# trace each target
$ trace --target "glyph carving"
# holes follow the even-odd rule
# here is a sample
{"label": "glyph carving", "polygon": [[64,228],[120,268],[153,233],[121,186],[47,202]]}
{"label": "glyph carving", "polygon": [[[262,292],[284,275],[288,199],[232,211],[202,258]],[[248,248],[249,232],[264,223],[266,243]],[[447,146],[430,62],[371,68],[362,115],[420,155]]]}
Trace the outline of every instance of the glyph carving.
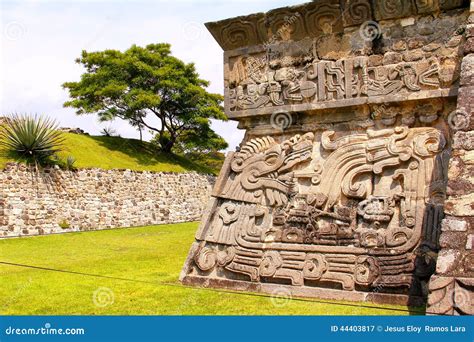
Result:
{"label": "glyph carving", "polygon": [[295,56],[282,56],[280,52],[274,52],[270,49],[260,54],[230,58],[229,63],[229,76],[227,92],[227,103],[230,111],[238,111],[269,107],[309,103],[313,104],[368,97],[373,97],[433,90],[440,88],[439,75],[439,62],[435,57],[415,62],[404,62],[388,65],[370,66],[367,57],[358,57],[333,61],[320,60],[313,54],[314,48]]}
{"label": "glyph carving", "polygon": [[444,134],[437,129],[428,127],[412,128],[403,126],[390,129],[374,130],[352,134],[344,134],[328,131],[317,134],[310,132],[278,142],[273,137],[264,137],[251,140],[232,156],[227,170],[222,170],[228,180],[216,196],[216,208],[208,223],[209,229],[194,257],[198,269],[205,273],[220,267],[229,272],[247,277],[249,281],[286,279],[296,286],[302,286],[306,281],[332,283],[346,290],[352,290],[357,286],[410,286],[414,267],[414,249],[423,239],[423,214],[426,204],[426,187],[431,186],[434,163],[446,146]]}

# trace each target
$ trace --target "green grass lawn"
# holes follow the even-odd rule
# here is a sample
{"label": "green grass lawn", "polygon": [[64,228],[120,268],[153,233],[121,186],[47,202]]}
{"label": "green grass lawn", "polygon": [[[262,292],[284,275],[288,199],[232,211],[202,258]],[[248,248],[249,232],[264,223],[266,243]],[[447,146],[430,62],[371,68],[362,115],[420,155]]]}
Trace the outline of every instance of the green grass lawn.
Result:
{"label": "green grass lawn", "polygon": [[[312,302],[293,300],[280,302],[276,307],[270,297],[241,293],[231,293],[209,289],[184,287],[177,280],[197,227],[197,223],[178,224],[64,234],[36,237],[0,240],[0,261],[110,277],[125,278],[132,281],[53,271],[0,264],[0,314],[7,315],[59,315],[82,314],[96,315],[125,314],[156,315],[210,315],[281,314],[368,315],[407,314],[406,312],[392,311],[388,309],[408,309],[400,306],[380,306],[368,303],[346,303]],[[380,307],[369,308],[360,305]]]}
{"label": "green grass lawn", "polygon": [[[70,133],[64,133],[65,141],[62,152],[58,155],[64,159],[71,154],[76,160],[74,166],[78,168],[126,169],[145,171],[179,172],[194,171],[205,173],[215,173],[219,171],[211,168],[203,164],[197,164],[183,157],[171,154],[160,154],[153,150],[151,144],[134,139],[128,139],[117,137],[93,136],[82,135]],[[0,169],[4,169],[6,162],[16,161],[15,158],[4,151],[0,151]]]}

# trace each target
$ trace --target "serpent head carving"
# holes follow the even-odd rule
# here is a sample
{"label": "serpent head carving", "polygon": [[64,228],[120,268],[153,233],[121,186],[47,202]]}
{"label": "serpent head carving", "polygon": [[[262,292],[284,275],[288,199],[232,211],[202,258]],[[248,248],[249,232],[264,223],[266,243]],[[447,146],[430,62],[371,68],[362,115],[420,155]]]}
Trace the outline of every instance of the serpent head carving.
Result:
{"label": "serpent head carving", "polygon": [[277,143],[273,138],[267,137],[252,139],[243,146],[239,152],[235,154],[230,166],[231,171],[230,179],[222,193],[222,196],[231,199],[264,204],[272,206],[275,205],[285,205],[288,201],[288,193],[290,190],[293,179],[293,175],[291,171],[295,165],[310,159],[312,151],[314,137],[313,133],[307,133],[303,135],[297,135],[281,143]]}

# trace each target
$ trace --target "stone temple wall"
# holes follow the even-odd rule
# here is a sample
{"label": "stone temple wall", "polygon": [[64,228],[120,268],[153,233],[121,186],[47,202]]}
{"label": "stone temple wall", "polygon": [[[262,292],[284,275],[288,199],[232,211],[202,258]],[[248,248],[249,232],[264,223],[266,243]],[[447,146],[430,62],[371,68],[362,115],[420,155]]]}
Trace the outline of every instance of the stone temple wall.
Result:
{"label": "stone temple wall", "polygon": [[208,200],[215,177],[194,173],[162,173],[121,170],[84,169],[76,171],[65,171],[53,168],[48,168],[39,172],[33,172],[24,165],[10,163],[0,174],[0,237],[13,237],[79,231],[193,221],[199,219]]}
{"label": "stone temple wall", "polygon": [[460,86],[457,103],[457,109],[453,115],[451,125],[453,132],[452,154],[448,169],[447,196],[444,206],[445,217],[441,224],[441,234],[439,242],[441,249],[438,255],[436,272],[430,281],[429,288],[430,292],[427,312],[435,314],[474,314],[474,180],[474,120],[473,116],[474,108],[474,2],[471,2],[471,15],[465,31],[466,40],[463,51],[464,55],[461,66]]}
{"label": "stone temple wall", "polygon": [[437,314],[446,289],[457,288],[463,297],[452,304],[456,292],[450,291],[446,299],[451,305],[445,312],[468,313],[472,308],[472,248],[472,160],[472,98],[472,45],[469,2],[461,0],[317,0],[309,3],[205,24],[224,52],[225,113],[247,132],[238,151],[227,156],[181,275],[182,283],[299,296],[418,305],[425,303],[429,294],[429,310]]}

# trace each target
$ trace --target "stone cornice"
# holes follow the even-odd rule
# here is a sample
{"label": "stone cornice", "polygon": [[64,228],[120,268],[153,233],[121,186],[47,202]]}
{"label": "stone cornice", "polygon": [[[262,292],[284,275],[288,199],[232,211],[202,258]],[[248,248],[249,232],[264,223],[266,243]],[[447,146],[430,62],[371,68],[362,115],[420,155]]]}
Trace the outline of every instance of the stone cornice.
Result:
{"label": "stone cornice", "polygon": [[205,25],[222,48],[225,51],[256,45],[271,43],[272,38],[280,35],[282,27],[288,24],[290,39],[296,41],[306,37],[315,37],[325,34],[343,32],[345,27],[357,26],[369,21],[376,21],[396,19],[418,15],[424,15],[436,12],[441,12],[462,7],[469,7],[465,0],[385,0],[381,1],[373,0],[323,0],[310,2],[300,5],[275,9],[264,13],[259,13],[206,23]]}

